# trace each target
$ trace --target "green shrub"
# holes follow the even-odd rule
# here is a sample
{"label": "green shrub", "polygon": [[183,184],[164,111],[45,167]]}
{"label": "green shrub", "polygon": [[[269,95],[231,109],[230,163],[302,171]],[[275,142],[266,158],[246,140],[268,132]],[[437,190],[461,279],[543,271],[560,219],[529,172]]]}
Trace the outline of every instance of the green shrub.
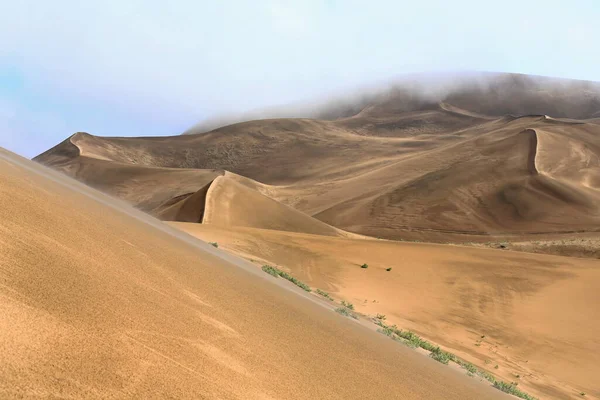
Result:
{"label": "green shrub", "polygon": [[440,349],[439,347],[435,347],[431,352],[430,355],[433,359],[444,364],[448,364],[449,361],[456,361],[456,356],[453,354]]}
{"label": "green shrub", "polygon": [[279,273],[280,271],[278,269],[268,265],[264,265],[262,268],[263,271],[275,277],[279,277]]}
{"label": "green shrub", "polygon": [[217,242],[209,242],[209,244],[216,248],[217,248],[219,247]]}
{"label": "green shrub", "polygon": [[536,398],[527,394],[523,392],[517,388],[518,384],[514,382],[508,383],[501,381],[496,381],[492,386],[504,392],[518,397],[527,400],[537,400]]}
{"label": "green shrub", "polygon": [[364,263],[366,264],[362,264],[360,267],[364,269],[367,269],[368,268],[368,264]]}
{"label": "green shrub", "polygon": [[476,367],[472,364],[467,362],[468,363],[464,363],[463,366],[466,370],[473,374],[477,372],[478,371]]}
{"label": "green shrub", "polygon": [[377,314],[376,317],[377,319],[382,321],[386,320],[386,316],[382,314]]}
{"label": "green shrub", "polygon": [[352,311],[345,307],[339,307],[335,309],[336,312],[342,315],[356,319],[358,319],[358,318],[355,313],[352,312]]}
{"label": "green shrub", "polygon": [[385,271],[389,271],[388,272],[392,270],[392,268],[390,267],[385,269],[387,270]]}
{"label": "green shrub", "polygon": [[347,302],[343,300],[342,299],[341,305],[349,309],[350,310],[354,310],[354,305],[351,303]]}
{"label": "green shrub", "polygon": [[334,300],[330,295],[329,293],[324,291],[320,289],[316,289],[316,292],[320,295],[332,301]]}
{"label": "green shrub", "polygon": [[377,332],[381,333],[389,337],[393,337],[395,336],[393,330],[392,330],[388,327],[382,327],[377,330]]}
{"label": "green shrub", "polygon": [[309,286],[290,275],[284,271],[282,271],[275,267],[264,265],[262,268],[263,271],[273,276],[277,277],[281,277],[293,283],[297,286],[310,293],[312,290]]}
{"label": "green shrub", "polygon": [[447,365],[452,358],[449,353],[442,350],[438,347],[435,350],[430,353],[430,357],[439,362]]}
{"label": "green shrub", "polygon": [[496,380],[494,376],[490,373],[486,371],[482,370],[477,371],[477,373],[478,375],[492,383],[492,384],[496,382]]}

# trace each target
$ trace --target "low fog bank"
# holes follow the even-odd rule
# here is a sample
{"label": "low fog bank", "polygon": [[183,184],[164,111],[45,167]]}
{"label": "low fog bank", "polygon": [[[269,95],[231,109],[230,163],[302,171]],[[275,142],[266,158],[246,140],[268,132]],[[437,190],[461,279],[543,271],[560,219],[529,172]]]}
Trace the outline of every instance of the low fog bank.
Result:
{"label": "low fog bank", "polygon": [[278,118],[311,118],[331,120],[355,116],[367,107],[374,108],[379,107],[387,113],[398,113],[429,108],[441,102],[445,102],[470,111],[492,116],[544,114],[559,118],[587,119],[600,117],[600,83],[594,82],[528,75],[486,72],[462,72],[456,73],[422,74],[406,75],[391,81],[381,82],[325,96],[314,101],[283,105],[239,113],[232,112],[204,120],[188,130],[183,134],[196,134],[210,131],[223,126],[251,120]]}

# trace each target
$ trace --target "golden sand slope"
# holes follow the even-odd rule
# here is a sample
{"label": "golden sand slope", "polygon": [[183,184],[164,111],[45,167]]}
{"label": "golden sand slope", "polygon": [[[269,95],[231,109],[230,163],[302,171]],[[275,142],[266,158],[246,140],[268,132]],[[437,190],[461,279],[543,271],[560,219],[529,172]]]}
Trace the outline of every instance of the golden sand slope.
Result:
{"label": "golden sand slope", "polygon": [[[359,311],[372,315],[385,314],[390,322],[404,329],[411,329],[451,351],[509,382],[516,381],[523,390],[544,399],[580,398],[581,391],[587,393],[586,398],[600,398],[600,340],[597,334],[600,330],[599,306],[600,302],[600,261],[440,245],[401,243],[379,240],[356,240],[253,229],[218,229],[214,226],[174,223],[173,225],[202,239],[218,242],[221,247],[257,262],[281,266],[313,287],[328,291],[336,298],[351,301]],[[362,263],[368,263],[368,269],[360,269]]]}
{"label": "golden sand slope", "polygon": [[85,186],[0,149],[0,398],[118,398],[361,399],[399,398],[410,399],[480,399],[507,398],[495,389],[470,379],[426,357],[414,353],[311,300],[238,259],[198,241]]}

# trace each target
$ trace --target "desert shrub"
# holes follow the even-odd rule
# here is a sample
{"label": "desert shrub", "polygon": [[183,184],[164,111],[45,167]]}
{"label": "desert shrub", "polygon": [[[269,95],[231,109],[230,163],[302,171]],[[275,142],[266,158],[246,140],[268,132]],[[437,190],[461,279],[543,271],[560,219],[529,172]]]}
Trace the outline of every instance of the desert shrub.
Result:
{"label": "desert shrub", "polygon": [[345,307],[339,307],[335,309],[336,312],[342,315],[356,319],[358,319],[358,318],[355,313],[352,312],[352,311]]}
{"label": "desert shrub", "polygon": [[349,309],[350,310],[354,310],[354,306],[353,304],[342,300],[341,305]]}
{"label": "desert shrub", "polygon": [[273,276],[277,277],[281,277],[291,282],[297,286],[310,293],[312,290],[308,285],[292,276],[284,271],[278,269],[278,268],[266,265],[265,264],[262,268],[263,271]]}
{"label": "desert shrub", "polygon": [[364,269],[367,269],[368,268],[368,264],[364,263],[366,264],[362,264],[360,267]]}
{"label": "desert shrub", "polygon": [[209,244],[216,248],[220,247],[219,246],[217,242],[209,242]]}
{"label": "desert shrub", "polygon": [[478,371],[476,367],[472,364],[467,362],[462,365],[466,370],[473,374],[477,372]]}
{"label": "desert shrub", "polygon": [[329,293],[324,291],[320,289],[316,289],[316,292],[320,295],[332,301],[334,300],[330,295]]}
{"label": "desert shrub", "polygon": [[388,272],[392,270],[392,268],[390,267],[385,269],[387,270],[385,271],[389,271]]}
{"label": "desert shrub", "polygon": [[496,381],[492,386],[504,392],[518,397],[527,400],[537,400],[536,398],[527,394],[523,392],[517,388],[518,384],[514,382],[508,383],[501,381]]}
{"label": "desert shrub", "polygon": [[438,347],[437,347],[431,351],[430,356],[430,357],[439,362],[444,364],[448,364],[450,362],[448,361],[453,361],[456,359],[454,355],[448,352],[442,350]]}
{"label": "desert shrub", "polygon": [[280,271],[278,269],[268,265],[264,265],[262,268],[263,271],[275,277],[279,277],[279,273]]}

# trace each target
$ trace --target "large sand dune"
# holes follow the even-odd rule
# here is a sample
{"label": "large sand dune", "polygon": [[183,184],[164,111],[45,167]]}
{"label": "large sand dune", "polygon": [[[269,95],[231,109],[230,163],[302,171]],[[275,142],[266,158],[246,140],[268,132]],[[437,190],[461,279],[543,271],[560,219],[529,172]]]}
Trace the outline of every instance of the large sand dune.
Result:
{"label": "large sand dune", "polygon": [[[257,262],[282,266],[295,276],[313,286],[330,292],[334,297],[352,302],[358,310],[370,315],[385,314],[390,321],[405,329],[411,329],[507,381],[517,381],[522,388],[541,398],[579,398],[582,391],[590,398],[600,396],[598,377],[600,361],[600,341],[596,334],[600,328],[598,305],[600,301],[600,262],[573,258],[526,254],[443,245],[400,243],[380,240],[357,240],[244,228],[224,229],[208,225],[173,223],[177,227],[204,240],[217,241],[221,247]],[[369,269],[359,268],[362,263],[368,263]]]}
{"label": "large sand dune", "polygon": [[0,149],[0,309],[0,398],[133,398],[346,399],[413,398],[482,399],[507,398],[502,393],[423,356],[406,349],[356,323],[333,313],[330,309],[259,272],[242,261],[176,231],[122,203]]}
{"label": "large sand dune", "polygon": [[[278,119],[243,122],[200,134],[154,138],[104,138],[78,133],[35,159],[60,170],[92,186],[121,198],[164,219],[199,221],[204,212],[211,209],[201,194],[187,201],[193,193],[206,191],[209,183],[227,171],[240,182],[218,179],[232,187],[241,182],[253,192],[240,186],[238,198],[249,197],[245,202],[227,202],[227,211],[212,213],[228,225],[250,226],[318,233],[315,229],[335,230],[312,220],[313,228],[293,227],[290,221],[246,222],[248,206],[263,210],[268,197],[334,227],[359,234],[394,239],[413,239],[443,241],[483,241],[491,236],[557,234],[568,232],[597,232],[600,221],[600,126],[573,117],[585,117],[567,104],[576,92],[543,91],[539,85],[514,77],[506,80],[505,95],[526,96],[510,104],[497,91],[484,103],[481,91],[466,91],[450,96],[442,103],[416,103],[402,92],[375,99],[354,114],[336,120]],[[539,114],[497,116],[499,112],[528,111],[543,112]],[[593,92],[589,93],[587,109],[595,109]],[[178,211],[185,199],[187,212]],[[489,112],[494,104],[498,112]],[[558,113],[548,116],[545,111]]]}

